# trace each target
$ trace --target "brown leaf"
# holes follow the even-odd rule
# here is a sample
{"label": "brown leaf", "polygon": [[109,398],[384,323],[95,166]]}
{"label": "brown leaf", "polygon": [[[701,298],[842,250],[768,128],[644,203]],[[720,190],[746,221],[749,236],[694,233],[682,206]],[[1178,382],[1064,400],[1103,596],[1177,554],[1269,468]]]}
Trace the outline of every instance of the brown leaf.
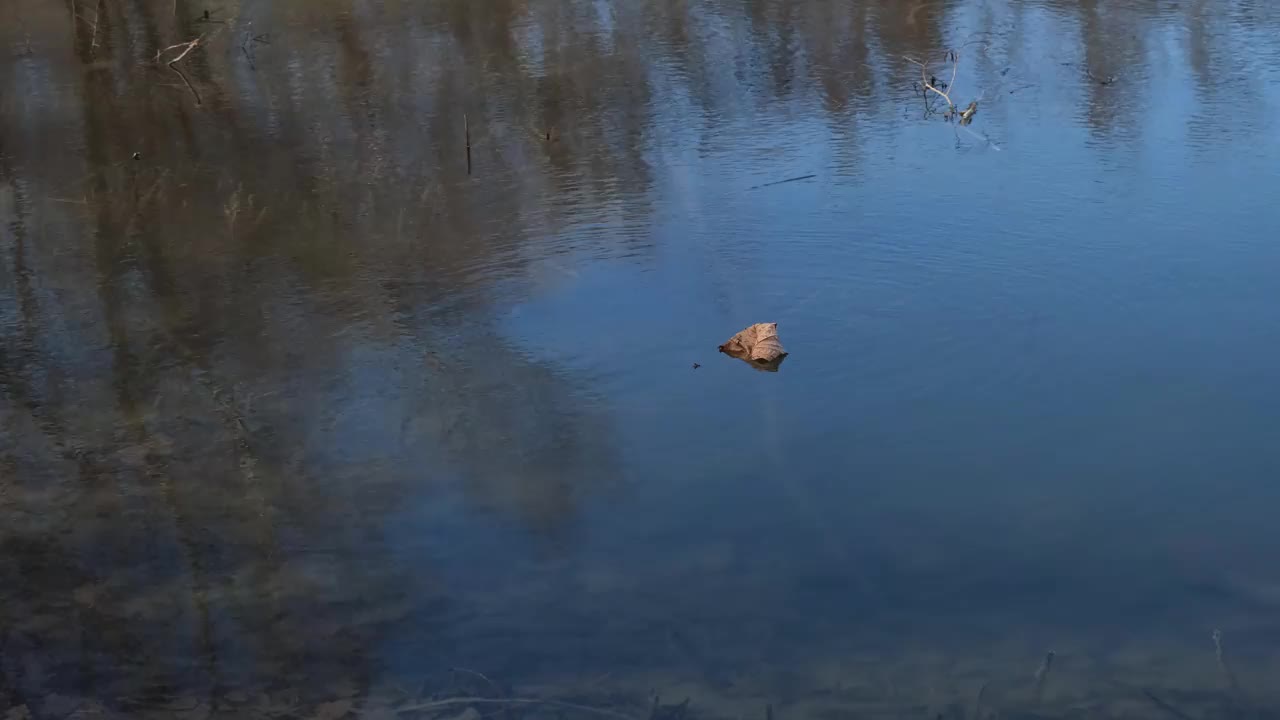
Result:
{"label": "brown leaf", "polygon": [[761,369],[776,371],[784,358],[788,355],[780,342],[777,333],[777,323],[757,323],[739,332],[718,348],[721,352],[745,361]]}

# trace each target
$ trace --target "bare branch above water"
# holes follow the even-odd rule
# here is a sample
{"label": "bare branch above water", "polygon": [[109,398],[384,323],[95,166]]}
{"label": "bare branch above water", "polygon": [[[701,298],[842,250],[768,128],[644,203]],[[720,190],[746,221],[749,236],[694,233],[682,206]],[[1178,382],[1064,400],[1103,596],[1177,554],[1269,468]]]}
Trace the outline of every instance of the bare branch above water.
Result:
{"label": "bare branch above water", "polygon": [[[930,69],[931,62],[927,57],[923,60],[903,55],[903,59],[919,67],[921,72],[921,79],[916,87],[926,98],[925,118],[934,114],[934,108],[929,102],[930,97],[941,97],[947,104],[947,108],[943,113],[943,118],[947,120],[957,119],[960,125],[968,125],[972,120],[985,93],[981,94],[962,109],[958,108],[957,103],[954,99],[956,90],[955,85],[960,57],[959,50],[949,48],[943,52],[943,60],[951,65],[950,79],[945,82],[940,81],[936,75],[931,74]],[[971,42],[965,46],[975,44]]]}

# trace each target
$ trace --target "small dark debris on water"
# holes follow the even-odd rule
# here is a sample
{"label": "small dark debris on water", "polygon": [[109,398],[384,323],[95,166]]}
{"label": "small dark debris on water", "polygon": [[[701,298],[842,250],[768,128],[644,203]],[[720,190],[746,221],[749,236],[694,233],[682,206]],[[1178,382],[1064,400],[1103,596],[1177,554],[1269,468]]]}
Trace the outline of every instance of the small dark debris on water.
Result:
{"label": "small dark debris on water", "polygon": [[1012,66],[1008,66],[1001,70],[1000,75],[1003,76],[1007,75],[1010,71]]}
{"label": "small dark debris on water", "polygon": [[1112,75],[1104,77],[1100,77],[1093,75],[1091,71],[1086,69],[1086,77],[1104,87],[1109,86],[1115,83],[1117,79],[1117,76]]}
{"label": "small dark debris on water", "polygon": [[811,179],[817,177],[816,173],[804,175],[766,183],[765,183],[748,188],[749,190],[753,190],[802,180]]}
{"label": "small dark debris on water", "polygon": [[1034,699],[1038,704],[1043,694],[1044,686],[1052,669],[1055,656],[1055,652],[1050,649],[1047,653],[1042,663],[1034,675]]}
{"label": "small dark debris on water", "polygon": [[661,704],[661,695],[654,695],[650,711],[649,720],[683,720],[687,717],[690,702],[690,698],[686,697],[682,702],[674,704],[665,705]]}
{"label": "small dark debris on water", "polygon": [[140,152],[135,151],[132,155],[132,159],[136,161],[141,160],[141,156],[142,157]]}
{"label": "small dark debris on water", "polygon": [[699,363],[695,362],[692,365],[692,369],[696,370],[700,368],[701,366]]}

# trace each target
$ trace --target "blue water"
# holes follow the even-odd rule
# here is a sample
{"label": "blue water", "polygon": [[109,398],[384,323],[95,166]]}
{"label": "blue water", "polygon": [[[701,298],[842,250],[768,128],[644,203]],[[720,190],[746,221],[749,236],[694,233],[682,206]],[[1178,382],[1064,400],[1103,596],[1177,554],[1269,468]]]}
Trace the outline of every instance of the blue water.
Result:
{"label": "blue water", "polygon": [[[37,706],[50,693],[93,700],[103,712],[128,712],[120,698],[195,697],[216,711],[286,689],[310,703],[354,694],[368,702],[449,691],[448,667],[474,668],[516,691],[646,708],[650,691],[714,717],[756,716],[768,702],[790,716],[933,716],[984,703],[1009,715],[1159,716],[1142,688],[1199,717],[1272,713],[1280,599],[1273,476],[1280,467],[1275,168],[1280,166],[1277,13],[1264,3],[875,3],[854,7],[804,0],[525,3],[289,2],[228,8],[210,24],[191,8],[109,7],[97,30],[35,0],[19,0],[21,22],[3,29],[0,121],[0,704]],[[754,322],[776,322],[790,355],[777,373],[759,373],[715,348]],[[961,49],[952,96],[980,107],[968,126],[925,112],[916,58],[947,80],[946,47]],[[184,63],[193,91],[151,56],[202,31],[208,44]],[[467,173],[462,114],[473,146]],[[1048,679],[1034,676],[1052,649]]]}

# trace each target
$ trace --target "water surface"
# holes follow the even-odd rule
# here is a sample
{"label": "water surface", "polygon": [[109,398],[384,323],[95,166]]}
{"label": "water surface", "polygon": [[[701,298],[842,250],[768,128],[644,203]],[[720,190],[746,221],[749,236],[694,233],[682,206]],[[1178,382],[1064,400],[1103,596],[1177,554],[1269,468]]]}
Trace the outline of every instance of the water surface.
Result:
{"label": "water surface", "polygon": [[[1010,715],[1167,716],[1143,689],[1197,717],[1275,713],[1280,642],[1276,471],[1280,470],[1277,165],[1280,161],[1280,11],[1263,1],[834,3],[817,0],[538,1],[53,2],[11,0],[0,33],[0,703],[57,718],[78,707],[123,714],[188,706],[234,716],[261,697],[296,708],[350,696],[358,709],[405,697],[493,689],[456,666],[482,672],[507,692],[635,710],[655,692],[709,718],[840,716],[930,717],[985,708]],[[791,354],[778,373],[759,373],[715,349],[746,324],[775,321]],[[948,122],[919,90],[920,59],[947,81],[946,48],[959,50],[953,97],[980,105],[971,125]],[[201,39],[172,70],[156,52]]]}

